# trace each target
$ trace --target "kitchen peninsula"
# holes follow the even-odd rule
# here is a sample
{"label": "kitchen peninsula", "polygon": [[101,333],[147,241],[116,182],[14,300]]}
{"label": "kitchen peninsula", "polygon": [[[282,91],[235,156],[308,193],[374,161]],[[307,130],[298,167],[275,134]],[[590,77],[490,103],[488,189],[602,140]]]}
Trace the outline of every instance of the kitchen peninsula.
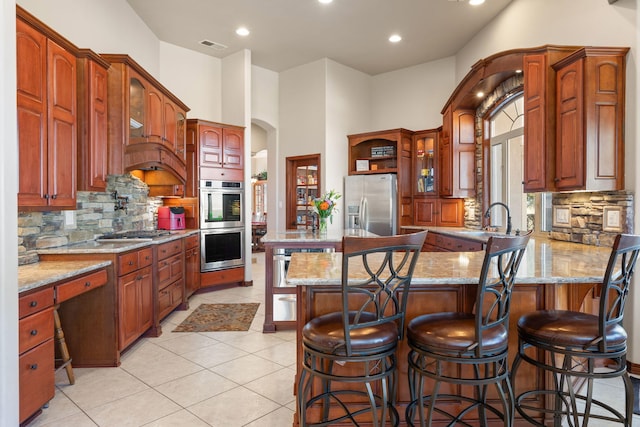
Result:
{"label": "kitchen peninsula", "polygon": [[[513,333],[518,319],[523,313],[550,308],[592,311],[592,288],[602,281],[611,248],[591,246],[551,240],[540,236],[531,238],[519,271],[513,295],[510,324],[510,364],[517,350],[517,334]],[[448,311],[464,311],[473,308],[478,277],[484,256],[484,251],[471,252],[437,252],[421,253],[413,277],[407,309],[407,322],[420,314]],[[301,341],[301,328],[311,319],[326,313],[340,310],[341,253],[293,253],[287,275],[287,286],[297,286],[297,338]],[[402,341],[398,350],[399,377],[397,410],[402,414],[409,399],[407,380],[407,345]],[[517,394],[520,389],[544,388],[544,378],[535,374],[531,366],[521,366]],[[297,356],[299,373],[302,353],[299,347]],[[545,402],[532,400],[530,404],[542,406]]]}
{"label": "kitchen peninsula", "polygon": [[[333,252],[341,250],[343,236],[353,236],[364,237],[375,236],[375,234],[360,229],[346,229],[338,231],[330,230],[325,233],[309,230],[292,230],[268,232],[261,239],[265,249],[265,319],[263,329],[264,333],[275,332],[277,328],[282,329],[292,329],[296,328],[295,307],[295,288],[288,286],[285,280],[286,267],[291,251],[320,251]],[[274,318],[274,302],[283,300],[287,303],[287,309],[282,309],[284,318]]]}

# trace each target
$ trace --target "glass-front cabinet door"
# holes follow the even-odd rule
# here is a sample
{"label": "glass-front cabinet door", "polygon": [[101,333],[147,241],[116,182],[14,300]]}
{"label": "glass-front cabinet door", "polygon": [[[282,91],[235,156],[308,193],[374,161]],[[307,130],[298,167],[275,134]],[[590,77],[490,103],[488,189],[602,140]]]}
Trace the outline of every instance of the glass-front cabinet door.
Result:
{"label": "glass-front cabinet door", "polygon": [[145,132],[146,110],[146,102],[145,85],[140,79],[135,76],[131,76],[129,88],[130,93],[129,100],[129,144],[144,142]]}
{"label": "glass-front cabinet door", "polygon": [[414,136],[414,169],[414,195],[437,196],[437,169],[436,165],[437,153],[437,143],[438,131],[435,130],[417,132]]}
{"label": "glass-front cabinet door", "polygon": [[321,182],[320,177],[320,154],[303,156],[287,157],[287,228],[292,229],[312,229],[316,220],[313,215],[313,200],[320,195]]}

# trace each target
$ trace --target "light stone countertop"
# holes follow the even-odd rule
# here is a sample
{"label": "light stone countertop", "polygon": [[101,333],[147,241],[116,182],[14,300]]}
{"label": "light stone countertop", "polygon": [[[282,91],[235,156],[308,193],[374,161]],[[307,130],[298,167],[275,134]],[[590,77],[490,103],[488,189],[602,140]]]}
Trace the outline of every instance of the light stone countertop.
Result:
{"label": "light stone countertop", "polygon": [[48,261],[25,265],[18,267],[18,289],[19,293],[46,286],[53,283],[78,276],[98,270],[111,265],[111,261],[102,261],[88,260],[86,261]]}
{"label": "light stone countertop", "polygon": [[329,230],[325,235],[318,232],[313,233],[311,230],[302,230],[268,231],[262,238],[262,243],[285,243],[289,242],[304,243],[331,242],[329,243],[341,242],[344,236],[365,237],[375,237],[377,235],[367,231],[358,229],[346,229],[342,230]]}
{"label": "light stone countertop", "polygon": [[88,241],[70,245],[43,249],[36,251],[40,254],[71,254],[94,253],[119,253],[154,245],[160,244],[199,233],[201,230],[172,230],[171,234],[157,237],[147,240],[130,239],[130,241],[120,241],[113,242],[105,241],[101,242],[93,241]]}
{"label": "light stone countertop", "polygon": [[[111,265],[111,261],[46,261],[23,265],[18,267],[18,288],[20,293],[90,272]],[[145,247],[164,243],[199,233],[201,230],[172,230],[170,234],[143,241],[134,239],[130,241],[104,242],[88,241],[75,244],[38,250],[38,254],[74,254],[97,253],[109,254],[125,252]]]}
{"label": "light stone countertop", "polygon": [[[545,237],[531,237],[516,279],[516,283],[540,284],[545,283],[597,283],[602,281],[610,253],[612,248],[592,246],[552,240]],[[477,283],[484,256],[484,251],[476,252],[421,252],[413,277],[412,283],[417,285],[424,284],[470,284]],[[286,278],[288,286],[312,285],[340,285],[342,253],[335,253],[293,253],[291,259]]]}

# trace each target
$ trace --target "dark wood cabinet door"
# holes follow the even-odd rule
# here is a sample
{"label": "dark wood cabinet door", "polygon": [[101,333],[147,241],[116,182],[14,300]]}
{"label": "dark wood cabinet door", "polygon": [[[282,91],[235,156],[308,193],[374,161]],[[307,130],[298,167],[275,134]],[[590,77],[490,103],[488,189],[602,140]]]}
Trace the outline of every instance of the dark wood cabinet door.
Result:
{"label": "dark wood cabinet door", "polygon": [[475,196],[475,188],[476,184],[475,171],[475,112],[471,110],[457,110],[453,112],[453,129],[452,142],[453,160],[452,164],[453,184],[453,197],[471,197]]}
{"label": "dark wood cabinet door", "polygon": [[545,191],[549,186],[547,179],[548,150],[554,151],[547,146],[547,126],[549,126],[546,109],[548,92],[546,88],[546,78],[548,71],[547,58],[545,54],[525,55],[523,60],[524,80],[524,114],[525,118],[524,137],[524,192]]}
{"label": "dark wood cabinet door", "polygon": [[443,115],[443,124],[441,138],[439,142],[438,158],[439,172],[438,170],[439,184],[439,194],[442,196],[453,196],[453,164],[452,131],[453,121],[451,107],[449,106]]}
{"label": "dark wood cabinet door", "polygon": [[464,225],[464,199],[439,199],[439,219],[438,224],[439,226],[460,227]]}
{"label": "dark wood cabinet door", "polygon": [[77,175],[76,165],[77,153],[76,105],[77,101],[76,68],[76,57],[68,52],[49,39],[48,46],[48,71],[49,97],[48,116],[49,130],[48,145],[49,167],[49,205],[59,207],[75,207]]}
{"label": "dark wood cabinet door", "polygon": [[426,199],[414,199],[414,224],[422,226],[436,226],[437,222],[437,211],[438,199],[424,198]]}
{"label": "dark wood cabinet door", "polygon": [[107,103],[107,83],[108,73],[106,68],[98,64],[92,59],[86,57],[78,59],[78,120],[77,124],[78,132],[78,160],[77,164],[78,172],[78,191],[97,191],[101,192],[106,191],[108,142],[107,134],[108,130]]}
{"label": "dark wood cabinet door", "polygon": [[47,41],[46,37],[19,19],[16,22],[17,86],[17,110],[19,165],[20,175],[18,193],[18,206],[46,206],[48,165],[47,167],[47,148]]}
{"label": "dark wood cabinet door", "polygon": [[559,143],[556,146],[556,186],[558,190],[578,189],[584,187],[584,163],[583,102],[583,60],[579,60],[570,64],[557,72],[557,139]]}
{"label": "dark wood cabinet door", "polygon": [[154,300],[153,293],[153,280],[151,267],[147,267],[137,272],[139,273],[138,284],[138,308],[139,312],[138,323],[138,331],[137,336],[139,336],[153,325]]}
{"label": "dark wood cabinet door", "polygon": [[164,135],[164,108],[165,106],[164,97],[160,91],[153,87],[153,85],[148,85],[146,93],[146,104],[147,111],[146,122],[146,130],[147,142],[163,143]]}
{"label": "dark wood cabinet door", "polygon": [[138,306],[138,273],[134,272],[120,278],[118,282],[119,292],[118,291],[119,299],[119,349],[122,350],[125,348],[137,338],[139,329],[138,316],[139,307]]}
{"label": "dark wood cabinet door", "polygon": [[175,104],[170,100],[165,98],[163,106],[163,124],[164,128],[162,134],[162,143],[173,152],[177,154],[177,149],[176,145],[177,139],[177,113]]}
{"label": "dark wood cabinet door", "polygon": [[223,156],[222,149],[223,145],[222,130],[221,128],[205,125],[200,125],[199,130],[200,163],[200,166],[207,167],[222,167],[223,163]]}
{"label": "dark wood cabinet door", "polygon": [[244,139],[243,130],[228,128],[223,128],[223,168],[243,169],[244,165]]}

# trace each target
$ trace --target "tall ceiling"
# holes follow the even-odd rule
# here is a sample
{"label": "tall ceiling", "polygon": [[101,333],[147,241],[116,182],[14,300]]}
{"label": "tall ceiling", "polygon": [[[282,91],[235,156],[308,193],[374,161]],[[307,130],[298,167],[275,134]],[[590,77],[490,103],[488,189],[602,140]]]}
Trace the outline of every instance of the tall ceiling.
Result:
{"label": "tall ceiling", "polygon": [[[323,58],[327,58],[368,74],[373,75],[411,66],[454,55],[481,29],[513,0],[488,0],[481,6],[471,6],[466,1],[446,0],[335,0],[329,4],[322,4],[314,0],[126,0],[160,40],[209,55],[221,58],[243,49],[250,49],[254,65],[278,72]],[[238,26],[246,26],[252,33],[244,38],[234,34]],[[217,49],[199,44],[204,39],[227,47],[223,49]],[[393,32],[401,35],[403,40],[395,45],[387,39]]]}

